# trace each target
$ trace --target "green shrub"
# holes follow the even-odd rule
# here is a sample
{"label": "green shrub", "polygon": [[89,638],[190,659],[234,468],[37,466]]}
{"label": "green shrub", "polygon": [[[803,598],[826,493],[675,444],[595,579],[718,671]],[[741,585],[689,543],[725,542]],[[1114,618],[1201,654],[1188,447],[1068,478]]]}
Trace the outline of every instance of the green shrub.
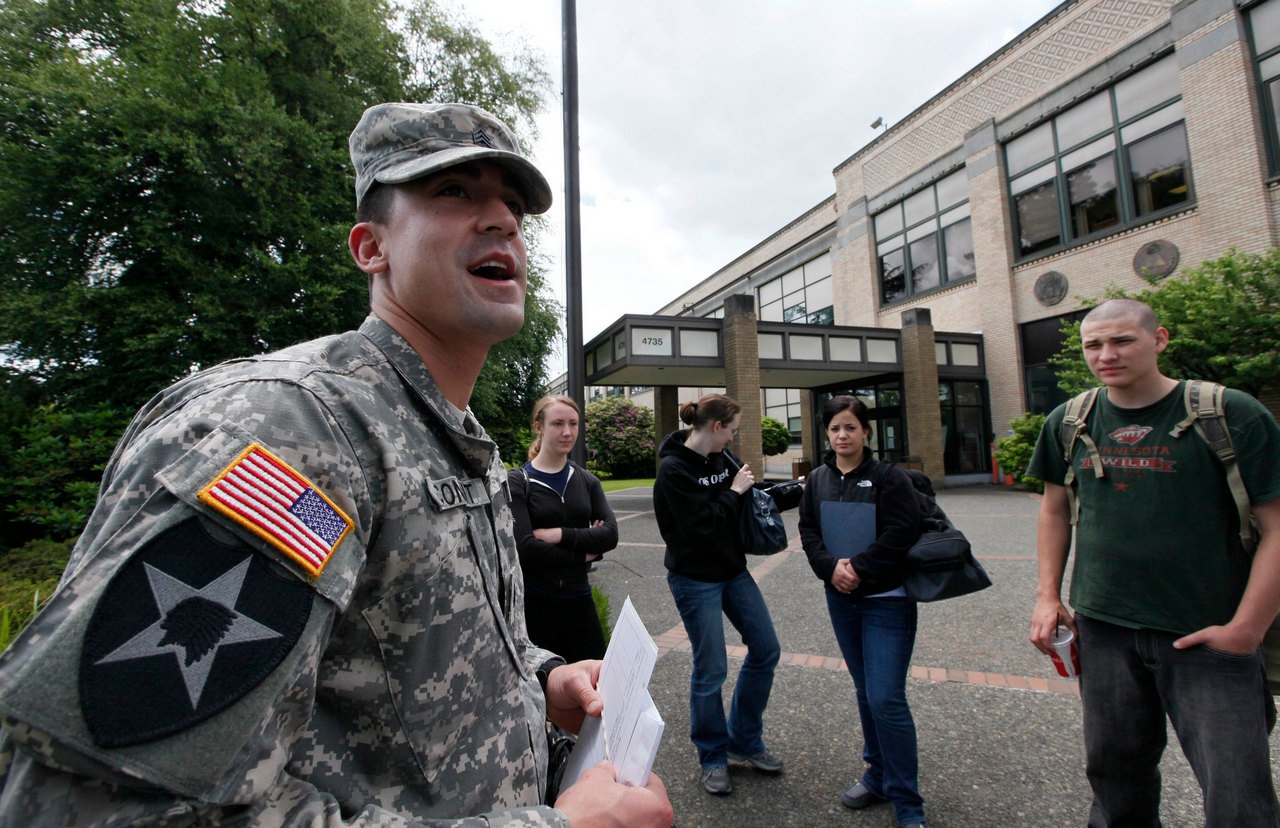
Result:
{"label": "green shrub", "polygon": [[1016,482],[1033,491],[1043,492],[1043,481],[1025,475],[1026,470],[1045,419],[1045,415],[1027,413],[1011,421],[1010,425],[1014,435],[999,438],[996,442],[996,459],[1002,471],[1013,476]]}
{"label": "green shrub", "polygon": [[776,419],[767,416],[762,419],[762,453],[767,456],[782,454],[789,449],[791,442],[790,432],[784,424]]}
{"label": "green shrub", "polygon": [[70,540],[64,541],[36,540],[18,548],[0,554],[0,650],[4,649],[47,601],[52,595],[64,570],[73,544]]}
{"label": "green shrub", "polygon": [[624,397],[611,397],[586,405],[585,413],[589,460],[588,468],[595,472],[603,471],[615,478],[649,477],[653,475],[656,461],[654,438],[654,419],[652,410],[638,406]]}

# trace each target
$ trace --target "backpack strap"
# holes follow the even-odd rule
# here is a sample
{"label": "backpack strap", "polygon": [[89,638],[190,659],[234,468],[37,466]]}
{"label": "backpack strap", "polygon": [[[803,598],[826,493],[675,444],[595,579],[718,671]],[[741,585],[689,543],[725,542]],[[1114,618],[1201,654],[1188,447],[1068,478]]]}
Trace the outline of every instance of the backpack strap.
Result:
{"label": "backpack strap", "polygon": [[1238,512],[1241,542],[1246,552],[1252,554],[1258,545],[1251,518],[1251,504],[1240,471],[1226,419],[1224,399],[1225,389],[1221,384],[1199,380],[1186,380],[1183,399],[1188,415],[1169,433],[1176,438],[1193,426],[1195,430],[1214,452],[1222,464],[1227,483]]}
{"label": "backpack strap", "polygon": [[1064,486],[1067,493],[1071,525],[1077,525],[1079,517],[1079,502],[1076,494],[1075,471],[1073,460],[1074,444],[1078,440],[1084,443],[1089,454],[1095,477],[1101,479],[1105,474],[1100,454],[1088,431],[1087,418],[1101,389],[1094,387],[1073,397],[1067,404],[1061,428],[1061,436],[1063,447],[1063,456],[1067,466],[1064,478]]}

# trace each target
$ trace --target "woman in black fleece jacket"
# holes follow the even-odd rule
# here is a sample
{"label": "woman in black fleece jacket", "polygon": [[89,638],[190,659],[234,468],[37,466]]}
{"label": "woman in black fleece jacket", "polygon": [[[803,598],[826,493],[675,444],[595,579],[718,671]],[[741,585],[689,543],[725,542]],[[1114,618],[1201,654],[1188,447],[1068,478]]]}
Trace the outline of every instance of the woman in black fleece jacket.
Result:
{"label": "woman in black fleece jacket", "polygon": [[891,800],[900,827],[924,828],[923,802],[918,789],[917,733],[904,689],[917,629],[917,606],[902,590],[906,553],[919,537],[924,511],[909,476],[899,468],[876,460],[866,444],[870,434],[868,407],[854,396],[835,396],[824,407],[822,422],[831,447],[821,466],[810,473],[801,502],[800,536],[812,569],[825,584],[827,604],[836,638],[854,683],[864,740],[865,772],[840,797],[845,806],[856,809]]}
{"label": "woman in black fleece jacket", "polygon": [[603,659],[606,647],[602,628],[596,612],[588,576],[591,563],[618,544],[618,525],[598,478],[567,458],[578,438],[580,414],[576,403],[570,397],[554,395],[542,398],[535,406],[532,426],[537,435],[529,450],[529,463],[508,473],[514,526],[525,587],[526,619],[530,641],[565,658],[570,663],[584,659]]}
{"label": "woman in black fleece jacket", "polygon": [[[777,773],[784,761],[764,745],[761,720],[769,698],[780,646],[763,596],[748,569],[738,530],[746,496],[755,479],[751,470],[726,451],[740,424],[740,406],[724,395],[709,395],[681,407],[680,419],[691,428],[674,432],[663,439],[654,491],[655,516],[666,547],[667,579],[691,644],[693,663],[691,682],[691,738],[697,748],[705,790],[722,795],[732,791],[727,764],[729,757],[748,762],[761,771]],[[742,636],[748,652],[741,668],[727,721],[720,691],[728,672],[722,612]],[[797,505],[801,487],[790,486],[774,497],[783,509]]]}

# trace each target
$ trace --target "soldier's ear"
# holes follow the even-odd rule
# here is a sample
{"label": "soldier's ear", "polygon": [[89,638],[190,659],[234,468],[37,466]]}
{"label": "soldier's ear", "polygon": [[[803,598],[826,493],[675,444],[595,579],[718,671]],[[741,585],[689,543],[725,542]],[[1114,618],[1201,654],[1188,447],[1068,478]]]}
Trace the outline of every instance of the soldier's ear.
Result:
{"label": "soldier's ear", "polygon": [[382,243],[381,226],[373,222],[360,222],[353,226],[349,234],[349,248],[355,262],[362,271],[371,275],[384,272],[388,266],[385,249]]}

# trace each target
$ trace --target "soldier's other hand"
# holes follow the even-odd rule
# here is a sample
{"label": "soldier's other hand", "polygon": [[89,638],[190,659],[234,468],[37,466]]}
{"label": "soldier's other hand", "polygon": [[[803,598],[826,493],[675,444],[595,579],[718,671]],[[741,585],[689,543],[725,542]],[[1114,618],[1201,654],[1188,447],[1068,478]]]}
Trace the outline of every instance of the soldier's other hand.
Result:
{"label": "soldier's other hand", "polygon": [[546,692],[547,716],[554,724],[572,733],[578,733],[586,715],[599,716],[603,709],[603,701],[596,689],[602,660],[584,660],[556,667],[548,675]]}
{"label": "soldier's other hand", "polygon": [[664,785],[658,776],[651,773],[644,788],[626,786],[615,781],[615,770],[609,762],[603,761],[585,772],[574,785],[560,793],[554,806],[567,815],[573,828],[670,828],[673,821],[673,810]]}

